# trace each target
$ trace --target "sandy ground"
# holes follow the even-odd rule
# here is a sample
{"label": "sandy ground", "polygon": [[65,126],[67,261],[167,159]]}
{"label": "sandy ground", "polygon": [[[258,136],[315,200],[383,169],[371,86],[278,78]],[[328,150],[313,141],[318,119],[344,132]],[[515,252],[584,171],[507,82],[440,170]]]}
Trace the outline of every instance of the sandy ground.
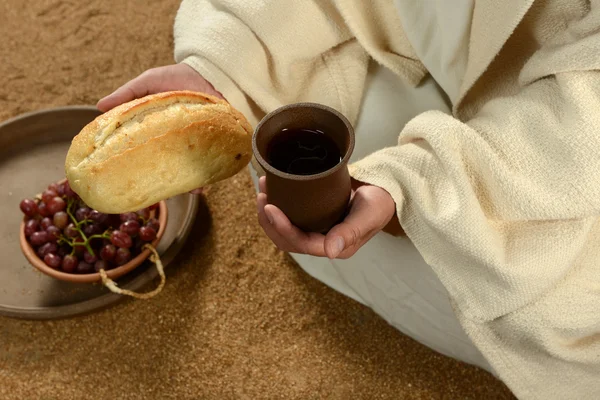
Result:
{"label": "sandy ground", "polygon": [[[129,301],[107,311],[71,320],[47,322],[29,322],[0,318],[0,399],[312,399],[512,399],[508,390],[487,373],[438,355],[394,330],[367,309],[339,295],[303,273],[265,237],[256,222],[254,197],[249,176],[245,173],[210,189],[192,237],[175,267],[170,270],[166,290],[151,302]],[[73,104],[94,104],[100,97],[147,68],[172,63],[172,24],[179,0],[143,1],[139,0],[67,1],[44,1],[0,0],[0,121],[30,110]]]}

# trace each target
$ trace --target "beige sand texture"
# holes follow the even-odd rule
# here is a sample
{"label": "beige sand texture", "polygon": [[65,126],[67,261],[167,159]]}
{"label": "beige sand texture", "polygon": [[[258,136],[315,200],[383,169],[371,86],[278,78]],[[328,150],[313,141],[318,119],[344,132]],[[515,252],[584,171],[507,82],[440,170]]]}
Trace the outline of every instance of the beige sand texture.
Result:
{"label": "beige sand texture", "polygon": [[[200,219],[175,268],[171,268],[164,293],[149,301],[127,301],[114,308],[86,317],[50,322],[31,322],[0,318],[0,400],[56,399],[476,399],[510,399],[512,394],[489,374],[436,354],[394,330],[369,310],[340,295],[304,274],[288,257],[275,249],[256,222],[254,193],[247,172],[209,189]],[[58,0],[0,0],[0,121],[23,112],[56,106],[95,103],[99,98],[146,69],[172,63],[172,24],[179,0],[104,0],[100,1]]]}

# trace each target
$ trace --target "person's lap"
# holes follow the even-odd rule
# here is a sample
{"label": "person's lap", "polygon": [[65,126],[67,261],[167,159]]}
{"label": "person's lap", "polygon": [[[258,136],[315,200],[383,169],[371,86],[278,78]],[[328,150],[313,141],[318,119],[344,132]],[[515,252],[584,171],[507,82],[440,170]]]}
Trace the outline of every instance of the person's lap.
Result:
{"label": "person's lap", "polygon": [[[371,308],[389,323],[400,331],[434,350],[446,355],[491,371],[491,367],[465,334],[453,312],[445,289],[432,270],[424,261],[409,239],[392,237],[384,232],[376,236],[349,260],[331,260],[292,253],[293,258],[307,273],[341,293]],[[434,109],[449,112],[449,107],[443,99],[442,93],[431,79],[416,88],[410,88],[385,68],[373,65],[370,71],[361,112],[356,127],[356,147],[351,161],[359,159],[383,147],[396,145],[399,133],[409,120],[423,111]],[[250,168],[253,180],[258,189],[258,178],[254,170]]]}

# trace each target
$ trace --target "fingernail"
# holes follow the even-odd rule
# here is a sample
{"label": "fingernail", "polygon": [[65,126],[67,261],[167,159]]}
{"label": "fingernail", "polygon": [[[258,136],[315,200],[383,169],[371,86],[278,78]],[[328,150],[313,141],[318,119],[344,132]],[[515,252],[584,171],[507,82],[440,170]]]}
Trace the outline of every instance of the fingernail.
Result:
{"label": "fingernail", "polygon": [[270,211],[267,210],[269,209],[265,209],[264,211],[270,224],[272,225],[273,223],[273,216]]}
{"label": "fingernail", "polygon": [[344,240],[341,236],[336,238],[332,247],[333,252],[332,253],[332,258],[334,258],[338,257],[345,248],[345,242]]}

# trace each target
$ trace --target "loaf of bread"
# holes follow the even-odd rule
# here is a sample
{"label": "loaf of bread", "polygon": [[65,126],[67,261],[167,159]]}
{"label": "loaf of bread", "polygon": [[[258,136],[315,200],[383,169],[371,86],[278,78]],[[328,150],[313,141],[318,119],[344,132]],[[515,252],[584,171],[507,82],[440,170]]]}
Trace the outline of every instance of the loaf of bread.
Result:
{"label": "loaf of bread", "polygon": [[72,188],[89,207],[105,213],[116,214],[134,211],[147,207],[160,201],[228,178],[236,174],[250,162],[252,154],[251,138],[253,133],[250,124],[244,116],[225,101],[206,94],[187,91],[177,91],[150,95],[121,105],[101,115],[82,129],[72,142],[65,161],[66,176]]}

